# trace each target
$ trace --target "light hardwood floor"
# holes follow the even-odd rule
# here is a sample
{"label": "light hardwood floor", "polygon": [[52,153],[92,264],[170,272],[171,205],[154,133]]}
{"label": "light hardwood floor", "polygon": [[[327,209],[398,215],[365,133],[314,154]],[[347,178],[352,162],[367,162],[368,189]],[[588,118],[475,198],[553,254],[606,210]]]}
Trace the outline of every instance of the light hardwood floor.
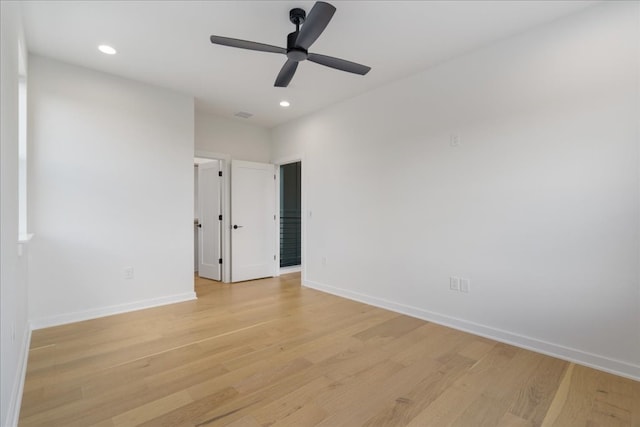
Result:
{"label": "light hardwood floor", "polygon": [[225,426],[242,427],[269,426],[329,426],[640,426],[640,383],[405,316],[301,287],[298,273],[275,278],[229,285],[197,278],[198,300],[41,330],[33,332],[19,426]]}

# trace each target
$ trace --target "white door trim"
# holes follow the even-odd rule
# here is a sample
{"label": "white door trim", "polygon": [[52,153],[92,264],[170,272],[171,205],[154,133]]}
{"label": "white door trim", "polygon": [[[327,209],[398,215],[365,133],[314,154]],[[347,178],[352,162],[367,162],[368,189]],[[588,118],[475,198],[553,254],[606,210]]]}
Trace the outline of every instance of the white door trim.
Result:
{"label": "white door trim", "polygon": [[[305,266],[306,254],[306,222],[307,216],[305,187],[304,156],[300,154],[279,158],[272,162],[276,167],[276,196],[277,218],[277,223],[280,224],[280,166],[287,164],[301,162],[301,249],[301,274],[303,284],[306,280],[306,270]],[[276,275],[284,274],[286,270],[280,271],[280,232],[276,233],[276,243],[275,253],[277,254]]]}

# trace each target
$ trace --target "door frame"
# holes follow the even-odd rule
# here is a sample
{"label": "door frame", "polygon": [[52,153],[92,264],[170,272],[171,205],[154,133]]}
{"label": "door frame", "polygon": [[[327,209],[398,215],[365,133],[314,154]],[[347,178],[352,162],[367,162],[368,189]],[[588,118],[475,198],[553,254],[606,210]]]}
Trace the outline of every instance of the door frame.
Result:
{"label": "door frame", "polygon": [[195,150],[194,157],[200,157],[220,161],[220,170],[222,171],[220,200],[223,219],[221,226],[221,255],[223,260],[221,272],[221,278],[223,283],[230,283],[231,276],[230,271],[231,262],[230,239],[230,181],[229,177],[231,156],[226,154],[199,150]]}
{"label": "door frame", "polygon": [[[306,252],[306,219],[308,214],[306,208],[305,182],[304,173],[304,156],[300,154],[283,157],[275,160],[272,163],[276,165],[276,200],[278,229],[279,231],[280,217],[280,166],[292,163],[300,162],[300,167],[301,179],[300,183],[301,191],[301,270],[302,282],[306,281],[306,270],[305,266]],[[287,272],[285,267],[281,273],[280,262],[280,233],[277,231],[275,242],[276,246],[275,250],[276,256],[276,277]],[[292,270],[289,267],[289,272]]]}

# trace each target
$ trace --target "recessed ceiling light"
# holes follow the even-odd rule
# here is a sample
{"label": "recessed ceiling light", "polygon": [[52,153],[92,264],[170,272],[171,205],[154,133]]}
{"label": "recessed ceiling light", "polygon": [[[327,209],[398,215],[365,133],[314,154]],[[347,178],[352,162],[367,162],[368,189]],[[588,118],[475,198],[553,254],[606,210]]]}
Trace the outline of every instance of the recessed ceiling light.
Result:
{"label": "recessed ceiling light", "polygon": [[290,105],[291,104],[287,101],[283,100],[284,101],[281,101],[279,105],[282,107],[289,107]]}
{"label": "recessed ceiling light", "polygon": [[113,55],[117,53],[116,49],[108,45],[101,45],[97,47],[101,52],[109,55]]}

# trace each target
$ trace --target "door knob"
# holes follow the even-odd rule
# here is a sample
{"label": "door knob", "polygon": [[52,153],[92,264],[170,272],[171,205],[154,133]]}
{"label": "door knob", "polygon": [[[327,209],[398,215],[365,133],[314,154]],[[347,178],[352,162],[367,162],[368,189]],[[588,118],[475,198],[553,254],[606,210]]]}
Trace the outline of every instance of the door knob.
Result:
{"label": "door knob", "polygon": [[233,228],[236,229],[241,228],[244,226],[234,225]]}

